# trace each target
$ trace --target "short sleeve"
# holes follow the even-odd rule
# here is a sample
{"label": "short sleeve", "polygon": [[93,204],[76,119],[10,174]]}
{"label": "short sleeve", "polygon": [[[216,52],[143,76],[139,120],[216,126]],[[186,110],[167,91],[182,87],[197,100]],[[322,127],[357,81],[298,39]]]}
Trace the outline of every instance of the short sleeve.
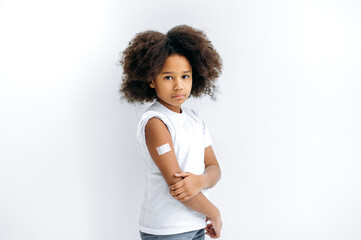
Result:
{"label": "short sleeve", "polygon": [[193,109],[193,111],[196,115],[200,122],[201,122],[203,130],[204,144],[204,148],[206,148],[210,146],[213,142],[208,129],[207,125],[205,121],[201,115],[198,111],[194,111]]}
{"label": "short sleeve", "polygon": [[211,144],[212,146],[212,142],[213,142],[211,137],[207,126],[204,120],[205,119],[201,119],[204,121],[202,121],[203,125],[204,133],[203,131],[204,137],[204,139],[205,143],[204,148],[206,148],[210,146]]}
{"label": "short sleeve", "polygon": [[144,149],[147,149],[145,137],[145,127],[150,119],[155,117],[156,118],[160,119],[166,126],[172,135],[173,130],[171,123],[166,116],[158,112],[154,111],[148,111],[144,113],[143,113],[139,121],[137,131],[137,137],[139,145]]}

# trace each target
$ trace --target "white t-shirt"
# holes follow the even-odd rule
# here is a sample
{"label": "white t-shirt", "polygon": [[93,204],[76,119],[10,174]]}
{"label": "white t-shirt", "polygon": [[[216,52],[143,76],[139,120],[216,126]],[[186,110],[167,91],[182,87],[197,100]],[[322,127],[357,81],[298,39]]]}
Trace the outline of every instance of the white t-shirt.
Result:
{"label": "white t-shirt", "polygon": [[[145,137],[145,127],[149,119],[155,117],[160,119],[167,127],[170,133],[178,163],[182,171],[189,172],[199,175],[203,173],[205,169],[204,162],[204,154],[205,148],[211,145],[212,141],[206,125],[204,121],[198,112],[182,107],[182,113],[177,113],[170,110],[156,100],[143,114],[139,122],[137,133],[137,137],[144,161],[146,182],[143,202],[141,208],[139,223],[139,227],[141,231],[149,234],[163,235],[174,234],[205,228],[206,224],[206,216],[188,208],[179,201],[170,195],[168,186],[160,171],[149,154],[146,144]],[[207,198],[209,189],[205,189],[201,191]]]}

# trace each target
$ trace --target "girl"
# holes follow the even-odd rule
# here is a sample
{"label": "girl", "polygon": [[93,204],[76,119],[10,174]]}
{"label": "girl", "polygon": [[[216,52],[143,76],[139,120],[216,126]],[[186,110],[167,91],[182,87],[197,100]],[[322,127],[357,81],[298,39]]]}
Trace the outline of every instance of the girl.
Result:
{"label": "girl", "polygon": [[155,102],[141,116],[138,126],[137,136],[144,159],[146,174],[146,186],[139,221],[140,235],[142,239],[175,239],[179,240],[204,239],[205,232],[212,238],[219,238],[222,226],[220,210],[207,199],[209,188],[213,187],[220,179],[221,173],[219,166],[211,145],[212,141],[205,123],[200,114],[196,111],[181,106],[191,96],[198,97],[204,94],[214,97],[215,87],[214,83],[221,72],[222,64],[219,54],[215,51],[211,43],[203,32],[185,25],[172,28],[166,35],[155,31],[147,31],[137,34],[124,51],[121,62],[123,69],[123,82],[120,90],[122,97],[131,103]]}

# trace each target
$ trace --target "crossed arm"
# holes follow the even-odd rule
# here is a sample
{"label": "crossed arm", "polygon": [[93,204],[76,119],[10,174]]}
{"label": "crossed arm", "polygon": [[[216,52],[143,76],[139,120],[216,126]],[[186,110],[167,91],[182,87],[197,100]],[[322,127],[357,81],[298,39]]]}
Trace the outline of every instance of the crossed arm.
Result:
{"label": "crossed arm", "polygon": [[220,168],[212,148],[211,145],[205,149],[205,172],[201,175],[195,175],[191,173],[186,172],[176,173],[175,176],[178,177],[182,177],[183,179],[174,184],[169,186],[171,195],[176,199],[181,201],[185,201],[190,199],[196,195],[201,189],[211,188],[220,180],[221,174]]}
{"label": "crossed arm", "polygon": [[[145,128],[145,135],[147,147],[150,154],[155,163],[161,172],[170,189],[170,194],[191,209],[204,214],[211,223],[206,226],[206,234],[213,238],[219,238],[222,224],[219,209],[209,201],[200,191],[202,188],[209,188],[215,185],[219,179],[221,174],[219,166],[211,146],[205,149],[205,171],[203,175],[195,175],[190,173],[182,172],[177,161],[175,154],[171,137],[169,131],[162,121],[156,118],[151,118],[148,122]],[[169,143],[172,151],[159,155],[155,148],[167,143]]]}

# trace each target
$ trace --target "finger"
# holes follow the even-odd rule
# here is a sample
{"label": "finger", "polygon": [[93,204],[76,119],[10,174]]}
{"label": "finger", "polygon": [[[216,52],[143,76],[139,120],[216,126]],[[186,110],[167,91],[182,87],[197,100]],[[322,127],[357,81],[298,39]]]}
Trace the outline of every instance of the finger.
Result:
{"label": "finger", "polygon": [[184,192],[180,194],[174,197],[179,200],[180,200],[187,196],[187,193]]}
{"label": "finger", "polygon": [[[176,193],[176,191],[169,190],[171,191],[169,191],[170,195],[171,195],[178,200],[182,199],[183,197],[184,199],[184,194],[188,194],[186,192],[182,191],[180,193]],[[180,194],[183,194],[181,197],[180,199]]]}
{"label": "finger", "polygon": [[170,190],[175,190],[183,186],[184,184],[184,180],[182,180],[178,182],[170,186],[169,185]]}
{"label": "finger", "polygon": [[205,233],[212,238],[216,237],[215,233],[211,231],[209,231]]}
{"label": "finger", "polygon": [[173,191],[169,191],[172,197],[177,198],[177,195],[173,195],[172,192]]}
{"label": "finger", "polygon": [[214,228],[212,227],[208,227],[208,225],[205,229],[210,232],[214,232]]}
{"label": "finger", "polygon": [[173,192],[175,191],[170,191],[172,190],[169,191],[172,196],[176,196],[179,195]]}
{"label": "finger", "polygon": [[180,181],[174,184],[169,186],[169,189],[172,190],[177,189],[180,184],[183,180]]}
{"label": "finger", "polygon": [[173,190],[170,191],[174,194],[171,195],[178,195],[186,191],[185,190],[183,187],[180,187],[180,188]]}
{"label": "finger", "polygon": [[208,225],[206,227],[207,231],[208,230],[212,229],[212,226]]}
{"label": "finger", "polygon": [[216,235],[216,233],[213,227],[206,227],[206,230],[211,233],[211,234]]}
{"label": "finger", "polygon": [[218,238],[219,238],[221,233],[220,228],[216,229],[214,229],[215,233],[217,237]]}
{"label": "finger", "polygon": [[182,172],[174,174],[175,177],[186,177],[192,175],[188,172]]}
{"label": "finger", "polygon": [[173,198],[177,199],[175,200],[180,200],[179,197],[179,195],[173,195]]}
{"label": "finger", "polygon": [[184,202],[182,201],[187,201],[192,198],[188,195],[187,196],[180,200],[180,201]]}

